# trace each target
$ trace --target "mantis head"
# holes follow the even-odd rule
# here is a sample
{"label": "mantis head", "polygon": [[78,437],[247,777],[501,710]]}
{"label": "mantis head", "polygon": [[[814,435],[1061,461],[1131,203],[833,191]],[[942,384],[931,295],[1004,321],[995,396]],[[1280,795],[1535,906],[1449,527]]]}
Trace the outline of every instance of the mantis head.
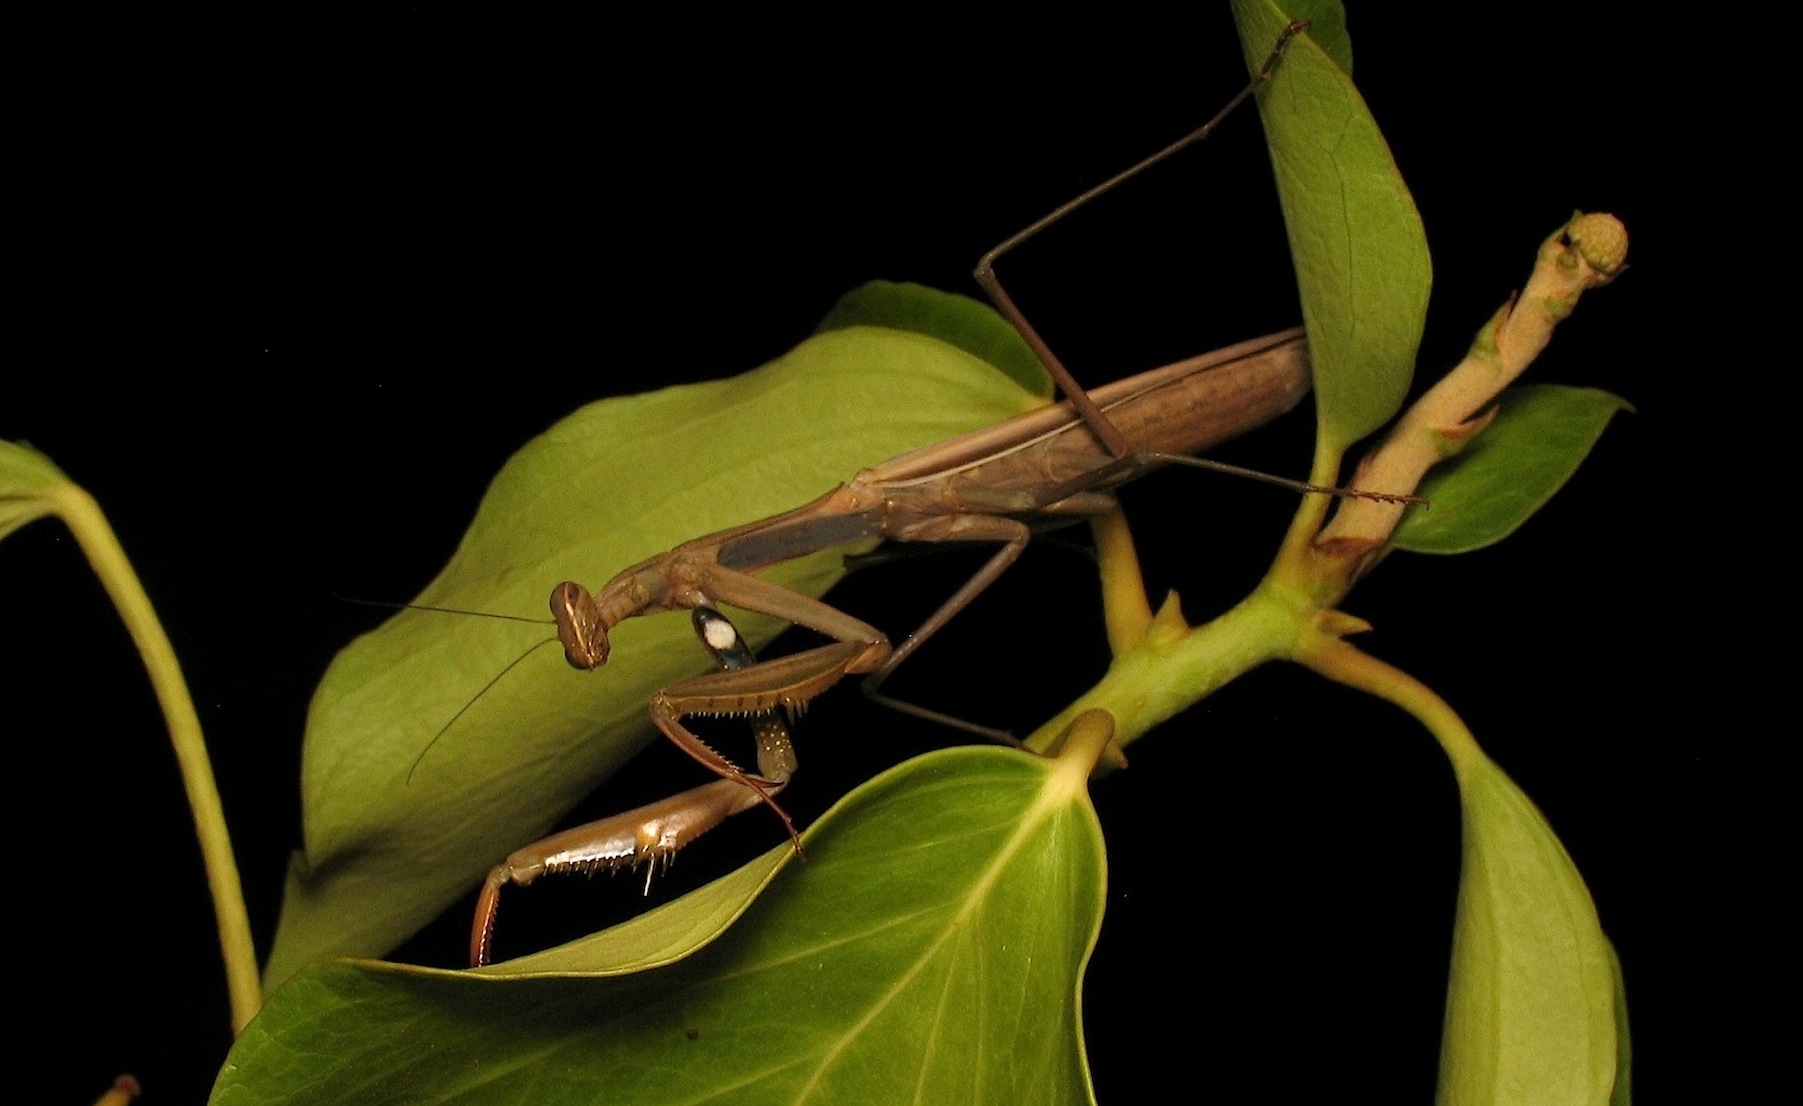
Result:
{"label": "mantis head", "polygon": [[607,629],[600,616],[599,606],[591,592],[580,584],[566,580],[553,590],[549,604],[568,663],[573,667],[586,671],[598,668],[608,662],[609,644]]}

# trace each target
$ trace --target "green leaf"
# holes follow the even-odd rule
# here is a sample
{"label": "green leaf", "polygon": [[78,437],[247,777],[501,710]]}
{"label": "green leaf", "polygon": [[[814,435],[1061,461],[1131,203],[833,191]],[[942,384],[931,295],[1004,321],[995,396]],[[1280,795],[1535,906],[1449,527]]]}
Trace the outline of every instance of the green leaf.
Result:
{"label": "green leaf", "polygon": [[0,440],[0,540],[27,523],[56,512],[55,496],[71,482],[49,458],[27,445]]}
{"label": "green leaf", "polygon": [[[555,647],[537,649],[497,681],[495,677],[552,631],[495,619],[408,609],[347,647],[332,664],[311,705],[303,761],[304,852],[293,857],[267,985],[327,956],[384,954],[480,882],[487,868],[545,829],[651,738],[645,705],[655,689],[708,668],[683,615],[631,620],[614,634],[614,660],[600,673],[573,672]],[[804,504],[867,465],[1038,405],[999,372],[935,338],[860,326],[816,336],[776,362],[735,378],[606,401],[582,409],[524,447],[499,473],[451,562],[415,601],[422,605],[543,619],[552,587],[566,578],[599,584],[613,573],[688,539]],[[840,575],[842,550],[783,565],[766,575],[787,586],[818,596]],[[771,619],[744,617],[740,627],[760,644],[777,629]]]}
{"label": "green leaf", "polygon": [[1411,509],[1395,532],[1393,546],[1414,552],[1450,554],[1467,552],[1501,541],[1534,514],[1562,487],[1592,448],[1615,412],[1633,409],[1624,399],[1600,390],[1552,385],[1532,385],[1509,390],[1500,397],[1497,417],[1460,454],[1432,470],[1419,489],[1431,506]]}
{"label": "green leaf", "polygon": [[808,831],[806,863],[786,862],[741,922],[701,952],[667,968],[606,978],[486,980],[478,975],[351,963],[316,966],[281,989],[236,1044],[214,1092],[216,1106],[262,1103],[673,1103],[1026,1102],[1046,1104],[1091,1102],[1079,1023],[1080,978],[1099,926],[1104,897],[1104,855],[1085,781],[1099,743],[1083,755],[1050,760],[992,747],[950,749],[913,760],[856,790]]}
{"label": "green leaf", "polygon": [[1619,969],[1588,892],[1570,858],[1532,802],[1488,759],[1475,751],[1458,764],[1465,835],[1438,1096],[1441,1106],[1577,1106],[1610,1104],[1619,1079],[1625,1082],[1626,1024],[1619,988]]}
{"label": "green leaf", "polygon": [[1003,371],[1029,393],[1050,398],[1053,392],[1052,379],[1018,332],[987,304],[971,298],[912,283],[870,281],[842,297],[816,327],[816,334],[861,324],[914,331],[940,339]]}
{"label": "green leaf", "polygon": [[1619,956],[1611,942],[1609,947],[1614,988],[1615,1025],[1617,1046],[1615,1087],[1610,1099],[1610,1106],[1631,1106],[1632,1096],[1631,1091],[1632,1055],[1625,987]]}
{"label": "green leaf", "polygon": [[1338,4],[1235,0],[1234,8],[1248,65],[1257,71],[1291,18],[1312,18],[1311,28],[1292,39],[1274,78],[1258,95],[1296,269],[1315,375],[1315,390],[1322,451],[1335,457],[1391,418],[1407,393],[1425,316],[1432,275],[1423,226],[1384,140],[1350,78],[1351,47],[1344,40],[1344,14]]}

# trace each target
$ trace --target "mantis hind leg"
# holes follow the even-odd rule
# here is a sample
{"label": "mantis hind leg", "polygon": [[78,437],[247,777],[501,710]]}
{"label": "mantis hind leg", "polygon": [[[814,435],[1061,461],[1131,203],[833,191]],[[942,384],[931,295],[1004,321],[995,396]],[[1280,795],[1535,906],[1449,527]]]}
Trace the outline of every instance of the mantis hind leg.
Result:
{"label": "mantis hind leg", "polygon": [[1207,138],[1237,108],[1271,78],[1290,41],[1309,25],[1307,21],[1294,21],[1280,35],[1262,67],[1240,91],[1207,122],[1162,149],[1064,203],[984,254],[972,274],[989,299],[1044,365],[1059,388],[1109,453],[1117,458],[1127,458],[1133,451],[1133,446],[1070,373],[1004,289],[993,268],[1000,258],[1073,212],[1184,149]]}

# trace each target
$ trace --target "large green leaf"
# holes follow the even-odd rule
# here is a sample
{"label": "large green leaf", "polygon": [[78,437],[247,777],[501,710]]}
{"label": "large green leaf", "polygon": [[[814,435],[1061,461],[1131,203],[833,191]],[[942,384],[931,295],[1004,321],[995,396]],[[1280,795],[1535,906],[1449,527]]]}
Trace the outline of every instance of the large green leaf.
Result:
{"label": "large green leaf", "polygon": [[1442,1054],[1438,1102],[1443,1106],[1599,1106],[1613,1102],[1618,1080],[1625,1082],[1626,1022],[1615,955],[1602,931],[1591,897],[1570,858],[1538,810],[1493,762],[1474,750],[1457,764],[1464,815],[1464,850]]}
{"label": "large green leaf", "polygon": [[948,294],[915,284],[873,280],[843,296],[817,327],[817,333],[854,326],[876,326],[929,334],[961,349],[1004,372],[1032,394],[1051,396],[1053,387],[1050,375],[1017,331],[990,306],[964,296]]}
{"label": "large green leaf", "polygon": [[[683,616],[633,620],[617,629],[613,661],[599,673],[573,672],[555,647],[539,649],[489,687],[496,675],[551,631],[508,621],[408,609],[343,650],[328,672],[311,706],[303,762],[304,851],[294,857],[266,982],[274,984],[321,957],[384,954],[472,887],[508,851],[536,837],[650,738],[644,706],[654,689],[707,668]],[[616,571],[685,540],[806,503],[867,464],[1017,413],[1042,401],[961,349],[917,333],[857,326],[818,335],[775,362],[736,378],[596,403],[565,419],[522,449],[497,476],[456,554],[417,604],[543,618],[551,588],[565,578],[599,584]],[[818,596],[839,576],[842,550],[790,563],[767,575],[786,585]],[[771,620],[746,618],[744,630],[759,642],[775,630]]]}
{"label": "large green leaf", "polygon": [[1275,78],[1259,92],[1260,108],[1294,258],[1315,372],[1315,393],[1322,448],[1334,456],[1390,419],[1407,393],[1425,316],[1432,275],[1424,229],[1388,148],[1350,77],[1351,49],[1344,36],[1344,14],[1336,2],[1235,0],[1234,8],[1248,65],[1257,70],[1291,19],[1311,19],[1309,30],[1292,39]]}
{"label": "large green leaf", "polygon": [[[609,934],[478,975],[342,962],[309,969],[278,991],[234,1048],[214,1093],[217,1106],[284,1103],[843,1103],[860,1102],[1079,1103],[1091,1101],[1079,1021],[1080,976],[1099,927],[1105,884],[1103,849],[1085,785],[1101,740],[1053,760],[986,746],[951,749],[910,761],[855,791],[808,831],[806,863],[786,861],[740,923],[697,954],[663,969],[597,978],[529,978],[518,973],[547,969],[609,973],[623,966]],[[644,933],[684,929],[678,903],[631,924]]]}
{"label": "large green leaf", "polygon": [[1623,399],[1602,390],[1552,385],[1533,385],[1509,390],[1501,397],[1496,418],[1461,453],[1431,470],[1419,489],[1432,507],[1412,509],[1404,518],[1391,539],[1396,548],[1425,553],[1460,553],[1478,549],[1507,537],[1552,497],[1586,457],[1615,413],[1633,408]]}

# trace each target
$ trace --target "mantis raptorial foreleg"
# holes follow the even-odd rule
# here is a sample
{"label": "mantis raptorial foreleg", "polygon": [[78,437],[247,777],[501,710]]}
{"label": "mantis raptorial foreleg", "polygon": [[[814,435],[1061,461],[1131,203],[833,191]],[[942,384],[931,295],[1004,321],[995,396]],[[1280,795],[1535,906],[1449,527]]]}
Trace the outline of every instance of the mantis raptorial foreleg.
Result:
{"label": "mantis raptorial foreleg", "polygon": [[[646,891],[659,866],[666,867],[681,848],[732,815],[766,803],[776,810],[795,837],[794,825],[773,801],[798,766],[783,712],[762,710],[751,719],[757,748],[758,776],[747,775],[716,754],[712,755],[731,770],[723,778],[642,807],[561,832],[515,851],[491,870],[480,893],[470,943],[470,964],[477,967],[489,961],[500,891],[508,884],[526,885],[547,874],[582,873],[646,866]],[[757,663],[730,620],[708,608],[696,608],[691,615],[697,635],[726,675],[737,674]],[[743,713],[731,708],[714,713]],[[696,737],[695,745],[707,749]]]}

